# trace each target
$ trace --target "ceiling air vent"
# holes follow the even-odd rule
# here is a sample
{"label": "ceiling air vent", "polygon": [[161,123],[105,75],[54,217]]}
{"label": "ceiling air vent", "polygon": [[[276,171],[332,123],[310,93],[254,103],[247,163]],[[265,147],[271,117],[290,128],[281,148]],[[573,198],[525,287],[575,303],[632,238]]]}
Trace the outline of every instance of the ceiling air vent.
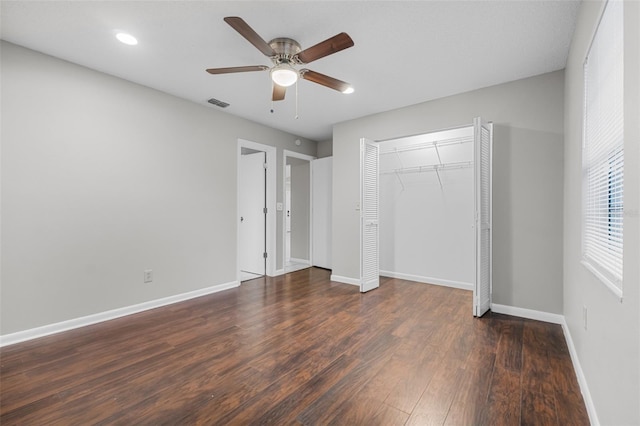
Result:
{"label": "ceiling air vent", "polygon": [[219,100],[214,98],[212,98],[207,101],[207,102],[213,105],[215,105],[219,107],[224,108],[228,107],[230,104]]}

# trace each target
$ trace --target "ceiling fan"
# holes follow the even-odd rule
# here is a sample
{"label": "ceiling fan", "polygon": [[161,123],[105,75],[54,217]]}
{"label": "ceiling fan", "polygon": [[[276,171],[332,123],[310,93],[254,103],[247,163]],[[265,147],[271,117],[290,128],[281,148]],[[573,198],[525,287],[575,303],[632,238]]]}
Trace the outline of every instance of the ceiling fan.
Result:
{"label": "ceiling fan", "polygon": [[296,69],[297,65],[306,64],[353,46],[354,42],[349,35],[343,32],[313,46],[303,50],[298,42],[289,38],[276,38],[267,43],[240,17],[225,17],[224,21],[228,24],[266,56],[270,58],[273,63],[272,67],[261,65],[219,68],[212,68],[205,70],[211,74],[220,74],[259,71],[269,70],[273,84],[272,101],[279,101],[285,98],[286,88],[296,83],[301,78],[344,93],[351,93],[355,90],[350,84],[323,74],[307,69]]}

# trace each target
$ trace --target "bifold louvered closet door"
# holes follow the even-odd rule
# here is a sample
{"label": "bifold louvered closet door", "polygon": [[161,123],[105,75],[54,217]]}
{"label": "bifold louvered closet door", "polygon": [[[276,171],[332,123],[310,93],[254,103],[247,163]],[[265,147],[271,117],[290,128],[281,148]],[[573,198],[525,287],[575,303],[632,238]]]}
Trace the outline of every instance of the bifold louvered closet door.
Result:
{"label": "bifold louvered closet door", "polygon": [[379,202],[379,149],[378,144],[363,138],[360,145],[361,186],[360,190],[361,196],[360,204],[361,228],[361,273],[360,292],[366,292],[379,286],[379,232],[378,228]]}
{"label": "bifold louvered closet door", "polygon": [[476,208],[475,212],[476,240],[476,282],[474,288],[474,297],[473,312],[475,316],[481,316],[489,310],[491,306],[492,278],[492,185],[492,134],[493,128],[492,123],[485,122],[480,118],[474,118],[475,180],[475,196]]}

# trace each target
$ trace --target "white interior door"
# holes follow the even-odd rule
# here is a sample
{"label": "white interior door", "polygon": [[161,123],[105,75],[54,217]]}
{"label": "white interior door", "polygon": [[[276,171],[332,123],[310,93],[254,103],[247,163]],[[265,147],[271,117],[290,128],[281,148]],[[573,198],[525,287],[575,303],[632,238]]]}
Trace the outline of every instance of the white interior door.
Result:
{"label": "white interior door", "polygon": [[474,119],[475,181],[475,199],[476,207],[475,211],[476,241],[476,279],[473,298],[474,302],[473,311],[475,316],[480,317],[490,309],[491,305],[492,283],[492,161],[492,147],[493,125],[484,121],[479,117]]}
{"label": "white interior door", "polygon": [[360,145],[361,195],[360,205],[361,221],[361,261],[360,292],[366,292],[379,287],[379,230],[378,226],[379,214],[379,148],[377,143],[363,138]]}
{"label": "white interior door", "polygon": [[286,164],[286,169],[285,192],[285,208],[286,212],[285,219],[285,224],[286,232],[291,232],[291,217],[290,213],[291,203],[291,166]]}
{"label": "white interior door", "polygon": [[285,208],[283,224],[284,236],[284,271],[289,272],[311,266],[312,252],[312,200],[313,196],[311,163],[315,158],[305,154],[284,150],[283,154],[284,172],[284,190]]}
{"label": "white interior door", "polygon": [[286,164],[285,169],[286,174],[285,179],[285,206],[284,210],[285,222],[285,267],[286,269],[286,264],[290,262],[291,256],[291,179],[291,166]]}
{"label": "white interior door", "polygon": [[239,205],[240,221],[240,270],[261,275],[265,275],[265,261],[264,254],[266,250],[265,240],[266,236],[265,227],[265,184],[266,176],[264,164],[266,160],[264,151],[240,156],[240,171],[239,175],[240,183]]}
{"label": "white interior door", "polygon": [[314,266],[331,269],[332,261],[332,167],[332,158],[328,157],[312,161],[312,193],[313,197],[312,206],[312,233],[313,237],[312,260]]}

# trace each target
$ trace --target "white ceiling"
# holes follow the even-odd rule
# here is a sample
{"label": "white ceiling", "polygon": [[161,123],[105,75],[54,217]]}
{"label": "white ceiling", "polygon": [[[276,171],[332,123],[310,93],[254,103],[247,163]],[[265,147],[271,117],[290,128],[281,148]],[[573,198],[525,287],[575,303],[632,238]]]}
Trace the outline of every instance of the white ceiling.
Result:
{"label": "white ceiling", "polygon": [[[503,0],[499,1],[340,1],[294,1],[282,2],[260,1],[2,1],[0,6],[2,39],[184,98],[217,109],[205,102],[213,97],[231,104],[225,112],[315,140],[330,139],[334,123],[564,68],[580,1]],[[343,31],[349,33],[356,46],[308,64],[304,67],[351,83],[357,91],[349,96],[304,80],[299,83],[299,119],[295,119],[295,89],[289,88],[285,101],[275,103],[275,112],[271,113],[271,85],[268,72],[209,75],[205,68],[250,65],[271,65],[269,60],[222,20],[226,16],[240,16],[266,41],[279,37],[293,38],[306,48]],[[117,31],[126,31],[137,37],[140,43],[133,47],[122,44],[113,37]]]}

